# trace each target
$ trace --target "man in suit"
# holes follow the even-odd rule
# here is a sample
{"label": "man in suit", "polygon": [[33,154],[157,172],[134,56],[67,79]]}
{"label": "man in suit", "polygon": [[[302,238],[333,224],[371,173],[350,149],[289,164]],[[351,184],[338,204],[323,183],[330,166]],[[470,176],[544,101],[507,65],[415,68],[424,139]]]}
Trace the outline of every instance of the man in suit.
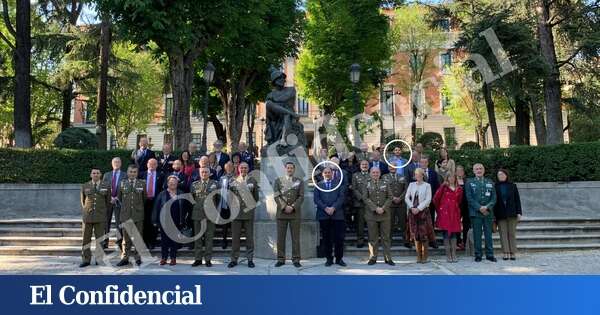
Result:
{"label": "man in suit", "polygon": [[304,199],[304,182],[299,178],[294,176],[295,170],[295,164],[292,162],[286,162],[285,167],[286,175],[275,180],[274,187],[274,197],[277,207],[276,220],[277,218],[277,262],[274,267],[279,267],[284,265],[286,256],[285,249],[288,225],[290,228],[292,243],[292,261],[294,266],[298,268],[301,267],[300,244],[301,210]]}
{"label": "man in suit", "polygon": [[343,250],[345,234],[345,217],[343,208],[345,199],[346,187],[338,180],[333,182],[333,176],[332,167],[328,166],[322,170],[323,180],[316,184],[314,191],[314,200],[317,210],[316,216],[320,224],[322,239],[326,261],[325,266],[329,266],[333,265],[333,249],[335,245],[335,254],[336,264],[343,266],[347,266],[343,259]]}
{"label": "man in suit", "polygon": [[[232,223],[232,245],[231,260],[227,267],[232,268],[237,265],[240,253],[241,239],[241,232],[244,228],[246,240],[245,243],[247,260],[249,268],[254,268],[253,258],[254,250],[254,219],[255,209],[259,196],[258,183],[255,178],[248,176],[249,168],[248,163],[241,162],[239,168],[240,174],[231,184],[232,190],[239,203],[239,212]],[[234,208],[231,215],[235,214]]]}
{"label": "man in suit", "polygon": [[[404,201],[405,195],[408,185],[406,178],[404,176],[404,172],[399,173],[397,168],[393,165],[391,168],[391,172],[383,176],[383,180],[388,183],[390,189],[392,202],[390,206],[391,223],[390,226],[390,235],[393,239],[393,231],[399,226],[403,235],[406,235],[406,227],[407,213]],[[404,247],[410,248],[411,246],[410,241],[404,236]]]}
{"label": "man in suit", "polygon": [[365,206],[363,197],[363,193],[367,183],[370,177],[369,172],[369,162],[366,160],[360,160],[360,172],[353,174],[352,179],[352,183],[351,188],[353,195],[353,211],[357,225],[357,247],[361,249],[364,245],[365,213]]}
{"label": "man in suit", "polygon": [[195,142],[191,142],[188,146],[188,150],[190,155],[190,159],[195,163],[197,167],[199,166],[199,162],[201,157],[203,156],[202,152],[200,152],[199,153],[197,144]]}
{"label": "man in suit", "polygon": [[395,265],[391,256],[391,238],[390,231],[391,219],[390,207],[392,203],[392,197],[388,183],[381,179],[381,172],[376,166],[370,169],[370,179],[368,182],[363,194],[365,205],[365,217],[368,226],[369,244],[369,258],[368,265],[374,265],[377,261],[380,239],[383,246],[385,263],[391,266]]}
{"label": "man in suit", "polygon": [[255,157],[253,153],[248,150],[248,147],[246,143],[242,142],[240,142],[239,147],[238,145],[240,156],[241,162],[246,162],[249,166],[250,172],[255,169],[254,168],[254,161]]}
{"label": "man in suit", "polygon": [[223,169],[225,164],[226,163],[230,160],[229,156],[226,153],[222,152],[223,146],[223,142],[219,140],[216,140],[213,145],[215,157],[217,162],[221,167],[221,169]]}
{"label": "man in suit", "polygon": [[[178,189],[183,191],[185,192],[189,192],[189,188],[186,184],[186,177],[182,169],[182,164],[181,160],[175,160],[173,164],[173,169],[172,173],[164,174],[167,178],[172,175],[177,177],[178,179]],[[163,185],[163,190],[167,189],[167,184],[166,181]]]}
{"label": "man in suit", "polygon": [[173,170],[173,165],[174,161],[178,158],[172,153],[172,148],[171,144],[167,143],[162,146],[164,147],[163,148],[162,153],[160,153],[158,157],[159,167],[158,169],[164,174],[168,174],[172,172]]}
{"label": "man in suit", "polygon": [[372,155],[372,159],[370,163],[370,168],[374,168],[373,167],[377,168],[381,171],[381,175],[384,175],[390,172],[387,164],[386,162],[381,160],[381,153],[377,150],[372,152],[371,157]]}
{"label": "man in suit", "polygon": [[408,164],[404,169],[404,175],[408,182],[410,183],[415,181],[414,175],[414,171],[418,168],[420,168],[420,164],[421,154],[413,150],[412,155],[411,161]]}
{"label": "man in suit", "polygon": [[[435,194],[440,185],[440,181],[438,173],[433,169],[429,167],[429,157],[426,155],[421,155],[420,164],[420,168],[424,170],[424,181],[430,184],[432,196],[435,196]],[[432,223],[435,224],[435,218],[436,212],[435,207],[432,202],[429,207],[432,220]],[[434,242],[430,242],[429,246],[436,249],[438,248],[437,242],[433,241]]]}
{"label": "man in suit", "polygon": [[96,246],[101,246],[100,241],[98,241],[104,236],[108,206],[110,206],[110,199],[111,197],[110,186],[104,184],[101,180],[102,175],[99,168],[93,168],[90,175],[91,180],[82,185],[80,196],[82,211],[82,225],[83,229],[82,248],[82,262],[79,267],[83,268],[89,266],[91,261],[91,239],[93,234],[96,241]]}
{"label": "man in suit", "polygon": [[368,150],[369,148],[368,144],[366,142],[362,142],[360,145],[360,149],[357,153],[356,151],[356,157],[358,161],[365,160],[367,160],[368,161],[370,157],[369,154]]}
{"label": "man in suit", "polygon": [[[143,235],[144,209],[144,204],[146,197],[146,189],[144,181],[138,179],[138,168],[134,165],[129,165],[127,172],[127,178],[120,182],[118,188],[118,199],[121,203],[120,222],[126,223],[131,220],[139,235]],[[121,260],[116,266],[124,266],[129,265],[129,257],[133,254],[135,261],[138,266],[142,263],[140,255],[137,248],[132,252],[132,236],[128,230],[124,228],[123,233],[124,243],[122,247],[121,256]]]}
{"label": "man in suit", "polygon": [[[202,230],[203,221],[205,221],[206,228],[202,237],[195,240],[194,249],[194,261],[191,267],[196,267],[202,265],[203,259],[207,267],[211,267],[213,263],[211,263],[213,248],[213,241],[215,229],[215,223],[208,218],[206,214],[207,204],[206,198],[214,191],[218,189],[218,183],[214,180],[210,179],[210,171],[207,167],[199,168],[200,174],[200,179],[192,183],[191,192],[193,195],[196,203],[193,208],[191,217],[193,221],[194,231],[195,234],[200,233]],[[211,207],[215,207],[213,203]],[[212,199],[207,202],[212,202]]]}
{"label": "man in suit", "polygon": [[157,231],[152,222],[152,214],[156,197],[163,189],[164,175],[157,170],[158,163],[156,159],[152,158],[148,162],[146,171],[140,173],[140,179],[144,180],[146,184],[147,198],[144,204],[144,214],[143,237],[147,247],[151,250],[156,244]]}
{"label": "man in suit", "polygon": [[118,198],[118,189],[121,181],[126,180],[126,174],[121,169],[122,163],[120,157],[114,157],[111,162],[112,167],[112,171],[104,174],[103,179],[104,184],[111,187],[111,193],[110,204],[107,210],[107,216],[106,220],[105,233],[107,236],[103,244],[104,249],[108,248],[109,239],[108,235],[110,231],[113,214],[114,213],[115,220],[117,231],[116,238],[116,242],[120,250],[122,247],[122,230],[120,227],[120,211],[121,205]]}
{"label": "man in suit", "polygon": [[139,149],[133,151],[131,155],[132,164],[135,164],[141,172],[146,171],[147,169],[147,164],[150,159],[155,159],[155,153],[149,148],[148,143],[148,139],[145,137],[141,137],[139,144]]}

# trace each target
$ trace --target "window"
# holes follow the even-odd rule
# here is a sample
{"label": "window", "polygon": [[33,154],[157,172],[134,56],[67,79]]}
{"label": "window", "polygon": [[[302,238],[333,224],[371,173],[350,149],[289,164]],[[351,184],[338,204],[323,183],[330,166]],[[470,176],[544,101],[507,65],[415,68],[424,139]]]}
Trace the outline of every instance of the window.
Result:
{"label": "window", "polygon": [[416,138],[418,142],[418,139],[422,136],[423,132],[423,129],[421,128],[416,128]]}
{"label": "window", "polygon": [[173,109],[173,100],[172,96],[166,96],[165,99],[165,119],[169,119],[172,117]]}
{"label": "window", "polygon": [[442,19],[438,21],[438,27],[442,30],[446,32],[449,32],[450,30],[450,20],[448,19]]}
{"label": "window", "polygon": [[454,150],[457,144],[456,134],[456,130],[453,126],[448,128],[444,128],[444,140],[446,145],[449,149]]}
{"label": "window", "polygon": [[440,55],[440,65],[442,69],[444,69],[452,65],[452,56],[450,52],[447,52]]}
{"label": "window", "polygon": [[110,147],[111,151],[112,149],[116,149],[118,146],[117,140],[114,134],[111,134],[110,137]]}
{"label": "window", "polygon": [[89,103],[83,103],[84,108],[84,122],[87,124],[95,124],[94,115],[95,114],[92,107],[87,104]]}
{"label": "window", "polygon": [[303,116],[308,116],[309,110],[309,104],[308,100],[301,98],[298,99],[297,107],[297,111],[298,115]]}
{"label": "window", "polygon": [[382,92],[380,101],[381,105],[381,111],[382,115],[393,115],[394,113],[394,97],[393,88],[390,87],[385,89]]}
{"label": "window", "polygon": [[509,142],[509,146],[512,146],[517,144],[517,139],[516,126],[508,126]]}
{"label": "window", "polygon": [[440,95],[440,108],[442,113],[444,113],[446,108],[449,106],[449,97],[442,93]]}
{"label": "window", "polygon": [[193,142],[199,145],[200,143],[201,145],[201,142],[202,138],[200,133],[193,133],[191,134],[192,138],[192,142]]}

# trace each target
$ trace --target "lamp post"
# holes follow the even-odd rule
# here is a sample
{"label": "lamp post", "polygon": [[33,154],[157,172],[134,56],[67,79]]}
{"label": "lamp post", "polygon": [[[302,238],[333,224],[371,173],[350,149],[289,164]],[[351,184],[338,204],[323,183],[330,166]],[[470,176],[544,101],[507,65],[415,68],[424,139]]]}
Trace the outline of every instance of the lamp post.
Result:
{"label": "lamp post", "polygon": [[354,139],[354,146],[357,147],[360,145],[359,124],[359,120],[355,116],[359,115],[358,104],[358,98],[357,85],[360,80],[360,69],[361,71],[360,65],[355,63],[351,65],[350,70],[350,79],[353,85],[353,96],[354,113],[355,117],[354,121],[355,130]]}
{"label": "lamp post", "polygon": [[203,77],[206,84],[205,98],[204,102],[203,115],[203,128],[202,139],[201,150],[202,154],[206,154],[207,150],[207,125],[208,123],[207,118],[207,114],[209,98],[209,89],[214,77],[214,74],[216,69],[212,63],[208,62],[204,70]]}

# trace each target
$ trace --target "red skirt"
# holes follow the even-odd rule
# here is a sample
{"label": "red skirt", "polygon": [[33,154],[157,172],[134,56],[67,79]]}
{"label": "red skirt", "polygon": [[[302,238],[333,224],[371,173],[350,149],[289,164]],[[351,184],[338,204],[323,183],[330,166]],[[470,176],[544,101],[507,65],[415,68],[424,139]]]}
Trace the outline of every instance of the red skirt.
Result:
{"label": "red skirt", "polygon": [[429,208],[427,208],[414,215],[409,209],[408,220],[409,227],[410,233],[410,241],[431,242],[436,240]]}

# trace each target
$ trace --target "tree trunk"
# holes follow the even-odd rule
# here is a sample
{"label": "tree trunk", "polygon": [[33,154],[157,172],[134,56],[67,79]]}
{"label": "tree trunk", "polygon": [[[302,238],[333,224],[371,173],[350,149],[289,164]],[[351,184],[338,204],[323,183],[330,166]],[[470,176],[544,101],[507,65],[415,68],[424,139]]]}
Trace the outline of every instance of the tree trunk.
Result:
{"label": "tree trunk", "polygon": [[173,119],[174,141],[173,148],[178,151],[185,150],[191,141],[190,105],[191,94],[193,85],[193,79],[194,71],[193,62],[196,58],[190,58],[189,54],[178,51],[169,53],[169,67],[171,78],[171,83],[173,98]]}
{"label": "tree trunk", "polygon": [[492,137],[493,141],[494,148],[500,148],[500,140],[497,125],[495,113],[495,106],[491,94],[491,90],[488,84],[484,82],[482,87],[488,116],[489,127],[491,128]]}
{"label": "tree trunk", "polygon": [[213,127],[215,131],[217,139],[221,140],[222,142],[226,143],[226,134],[225,129],[223,125],[216,115],[212,116],[208,115],[208,121],[210,121],[213,125]]}
{"label": "tree trunk", "polygon": [[241,79],[237,82],[232,82],[231,92],[229,91],[224,110],[225,114],[227,145],[228,151],[230,154],[238,151],[238,147],[243,129],[244,116],[246,108],[245,99],[245,89],[244,80]]}
{"label": "tree trunk", "polygon": [[563,123],[561,103],[561,92],[560,75],[555,48],[554,38],[552,32],[552,28],[549,21],[550,17],[550,5],[548,0],[539,0],[537,9],[538,15],[538,32],[541,54],[550,70],[544,80],[544,95],[546,111],[547,133],[547,144],[559,144],[564,143],[563,130]]}
{"label": "tree trunk", "polygon": [[543,104],[538,104],[535,100],[530,103],[533,120],[536,137],[537,144],[538,146],[547,144],[546,143],[547,138],[546,133],[546,126],[544,116]]}
{"label": "tree trunk", "polygon": [[62,103],[62,107],[61,128],[61,132],[71,127],[71,111],[73,96],[72,89],[73,91],[73,85],[70,81],[64,90],[61,91]]}
{"label": "tree trunk", "polygon": [[520,97],[515,97],[515,108],[516,130],[516,145],[530,145],[530,120],[529,109],[526,102]]}
{"label": "tree trunk", "polygon": [[111,37],[110,18],[107,16],[102,19],[101,26],[100,51],[100,69],[97,96],[97,104],[96,123],[99,129],[98,140],[98,148],[105,151],[107,147],[107,106],[108,78],[109,58],[111,47]]}
{"label": "tree trunk", "polygon": [[250,152],[254,152],[255,141],[254,138],[254,131],[256,116],[256,106],[252,104],[248,105],[247,106],[246,122],[247,126],[247,144],[249,148]]}
{"label": "tree trunk", "polygon": [[31,87],[30,77],[31,55],[31,32],[30,13],[31,9],[29,0],[16,0],[16,49],[14,53],[15,65],[15,80],[14,103],[14,124],[15,146],[21,148],[30,148],[32,144],[31,109],[30,107]]}
{"label": "tree trunk", "polygon": [[418,109],[414,100],[411,100],[412,115],[411,120],[411,143],[414,148],[415,146],[417,141],[416,136],[416,121]]}

